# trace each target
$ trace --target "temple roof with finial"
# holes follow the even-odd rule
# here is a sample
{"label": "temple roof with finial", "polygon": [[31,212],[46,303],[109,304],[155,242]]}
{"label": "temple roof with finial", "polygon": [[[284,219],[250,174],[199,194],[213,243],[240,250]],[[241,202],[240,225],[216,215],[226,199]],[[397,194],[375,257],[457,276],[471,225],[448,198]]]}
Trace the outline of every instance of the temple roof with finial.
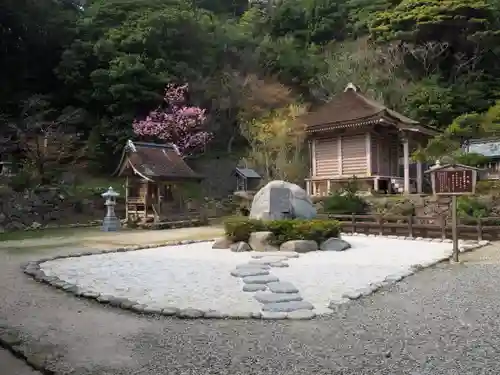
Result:
{"label": "temple roof with finial", "polygon": [[306,125],[307,132],[319,132],[337,129],[353,127],[363,125],[374,125],[379,123],[383,123],[395,126],[401,129],[405,129],[417,131],[431,135],[438,134],[438,131],[422,125],[417,121],[411,119],[391,109],[380,103],[373,100],[362,94],[360,88],[353,83],[348,83],[343,92],[337,94],[328,102],[316,109],[301,117],[301,121]]}
{"label": "temple roof with finial", "polygon": [[160,180],[201,180],[203,177],[192,170],[186,163],[180,154],[178,148],[172,144],[160,144],[140,142],[135,142],[128,140],[125,146],[120,163],[114,174],[118,176],[135,175],[151,181]]}

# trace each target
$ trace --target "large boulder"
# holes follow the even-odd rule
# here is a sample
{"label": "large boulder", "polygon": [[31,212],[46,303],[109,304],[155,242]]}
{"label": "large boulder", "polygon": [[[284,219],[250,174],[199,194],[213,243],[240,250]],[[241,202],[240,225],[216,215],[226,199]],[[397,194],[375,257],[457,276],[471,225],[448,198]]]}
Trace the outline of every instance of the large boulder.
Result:
{"label": "large boulder", "polygon": [[217,239],[216,239],[213,245],[212,246],[213,249],[228,249],[233,243],[231,240],[226,237],[222,237]]}
{"label": "large boulder", "polygon": [[252,232],[249,238],[248,243],[253,251],[276,251],[277,249],[270,244],[270,240],[272,236],[272,232],[266,231],[261,231],[257,232]]}
{"label": "large boulder", "polygon": [[319,249],[323,251],[343,251],[348,249],[352,246],[349,243],[341,239],[337,238],[329,238],[321,243]]}
{"label": "large boulder", "polygon": [[306,191],[299,186],[295,184],[283,181],[275,180],[270,182],[258,191],[254,197],[251,207],[250,218],[265,220],[274,220],[286,218],[311,219],[317,216],[316,209]]}
{"label": "large boulder", "polygon": [[305,253],[309,252],[318,251],[318,245],[316,241],[310,240],[291,240],[283,243],[280,247],[280,251],[287,252]]}

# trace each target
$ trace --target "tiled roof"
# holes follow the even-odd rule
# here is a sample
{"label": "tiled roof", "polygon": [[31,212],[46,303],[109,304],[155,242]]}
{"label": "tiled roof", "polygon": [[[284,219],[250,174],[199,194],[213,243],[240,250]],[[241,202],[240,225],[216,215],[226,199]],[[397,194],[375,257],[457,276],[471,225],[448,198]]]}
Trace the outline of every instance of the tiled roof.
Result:
{"label": "tiled roof", "polygon": [[261,177],[257,172],[252,169],[248,168],[236,168],[236,173],[237,173],[244,177],[249,178],[261,178]]}
{"label": "tiled roof", "polygon": [[179,154],[175,146],[171,144],[159,144],[128,141],[117,172],[121,174],[130,166],[135,173],[152,180],[173,180],[196,179],[202,179],[202,177],[196,173],[190,168]]}
{"label": "tiled roof", "polygon": [[[315,128],[320,128],[326,125],[337,125],[361,122],[375,121],[384,118],[407,127],[421,127],[418,122],[388,108],[382,104],[372,100],[361,94],[356,86],[349,84],[343,92],[334,96],[331,100],[316,110],[305,115],[300,119],[307,127],[308,130]],[[426,130],[432,131],[430,128]]]}

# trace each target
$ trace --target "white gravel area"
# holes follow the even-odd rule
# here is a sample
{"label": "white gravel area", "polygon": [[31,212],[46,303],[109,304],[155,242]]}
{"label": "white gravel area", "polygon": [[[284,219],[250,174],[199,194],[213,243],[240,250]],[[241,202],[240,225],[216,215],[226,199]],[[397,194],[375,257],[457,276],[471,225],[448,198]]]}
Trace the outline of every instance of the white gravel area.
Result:
{"label": "white gravel area", "polygon": [[342,252],[318,252],[303,254],[299,258],[288,260],[290,268],[273,269],[273,273],[283,281],[292,282],[298,289],[304,299],[314,305],[317,313],[321,313],[331,311],[327,308],[331,300],[341,302],[344,293],[366,288],[371,284],[382,282],[387,276],[396,274],[408,270],[413,266],[420,265],[426,267],[438,261],[449,257],[452,253],[452,244],[392,239],[381,237],[364,237],[343,235],[342,238],[351,244],[352,248]]}
{"label": "white gravel area", "polygon": [[[262,306],[254,298],[254,293],[243,292],[243,279],[229,275],[237,265],[247,263],[256,252],[235,253],[228,250],[212,249],[213,241],[193,244],[162,247],[158,248],[54,260],[40,264],[41,269],[49,276],[56,276],[85,290],[125,298],[156,307],[174,306],[180,308],[192,308],[230,313],[245,312],[259,312]],[[318,252],[301,254],[299,258],[287,260],[289,268],[273,268],[269,271],[282,281],[291,282],[297,287],[304,300],[314,304],[317,313],[332,311],[326,308],[330,301],[341,301],[344,293],[368,287],[372,283],[382,282],[386,277],[409,269],[416,264],[426,266],[449,256],[452,250],[452,244],[369,237],[343,236],[345,240],[352,244],[352,248],[342,252]]]}
{"label": "white gravel area", "polygon": [[202,242],[193,244],[163,247],[127,252],[105,254],[55,260],[42,263],[41,268],[49,276],[56,276],[85,290],[125,298],[155,307],[195,308],[205,310],[216,310],[222,312],[259,312],[261,306],[253,297],[253,293],[242,293],[243,280],[229,275],[236,265],[248,262],[251,258],[251,253],[233,253],[227,250],[211,249],[213,242]]}

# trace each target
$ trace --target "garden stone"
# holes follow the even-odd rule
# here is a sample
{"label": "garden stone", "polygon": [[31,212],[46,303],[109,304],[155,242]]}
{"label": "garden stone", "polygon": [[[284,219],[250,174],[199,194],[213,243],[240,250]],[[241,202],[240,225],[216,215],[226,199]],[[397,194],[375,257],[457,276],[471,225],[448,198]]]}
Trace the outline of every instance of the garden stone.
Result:
{"label": "garden stone", "polygon": [[265,258],[258,259],[254,259],[249,261],[248,264],[253,265],[269,265],[272,263],[280,262],[284,260],[287,260],[287,258],[281,257],[263,257]]}
{"label": "garden stone", "polygon": [[285,302],[273,303],[265,304],[262,309],[263,311],[280,312],[289,312],[297,310],[313,310],[314,306],[310,303],[306,301],[288,301],[290,302]]}
{"label": "garden stone", "polygon": [[166,307],[162,309],[161,314],[165,316],[173,316],[179,313],[179,309],[175,307]]}
{"label": "garden stone", "polygon": [[341,239],[335,238],[329,238],[321,243],[319,249],[323,251],[343,251],[350,248],[351,246],[349,243]]}
{"label": "garden stone", "polygon": [[271,303],[289,302],[294,301],[302,301],[302,297],[297,293],[273,293],[263,292],[259,292],[255,294],[254,298],[258,301],[264,304]]}
{"label": "garden stone", "polygon": [[[249,217],[253,219],[270,220],[284,218],[283,210],[288,209],[293,218],[310,219],[316,217],[316,209],[310,198],[304,189],[295,184],[283,181],[276,180],[270,182],[258,191],[253,198]],[[281,199],[282,192],[288,190],[287,200],[277,200],[278,204],[273,203],[273,194],[278,191]]]}
{"label": "garden stone", "polygon": [[252,250],[255,251],[270,251],[271,246],[269,242],[271,238],[272,234],[272,232],[268,231],[260,231],[258,232],[252,232],[249,237],[248,243]]}
{"label": "garden stone", "polygon": [[268,287],[271,292],[276,293],[298,293],[299,291],[292,283],[288,282],[273,282],[268,284]]}
{"label": "garden stone", "polygon": [[316,241],[308,240],[290,240],[292,241],[287,241],[280,245],[280,251],[291,251],[299,253],[305,253],[315,251],[319,250],[318,249],[318,245]]}
{"label": "garden stone", "polygon": [[246,264],[241,264],[236,266],[237,271],[238,270],[251,269],[258,269],[267,270],[271,268],[270,265],[266,264],[254,264],[244,263]]}
{"label": "garden stone", "polygon": [[212,246],[213,249],[228,249],[232,245],[232,241],[225,237],[221,237],[221,238],[216,239],[213,245]]}
{"label": "garden stone", "polygon": [[286,263],[282,262],[276,262],[274,263],[270,263],[270,266],[272,267],[281,268],[285,268],[290,266]]}
{"label": "garden stone", "polygon": [[279,257],[294,258],[298,258],[299,256],[299,254],[295,252],[286,252],[279,251],[275,252],[268,252],[265,254],[257,254],[251,256],[253,257],[251,258],[258,259],[265,257],[272,257],[274,256]]}
{"label": "garden stone", "polygon": [[253,317],[253,313],[251,312],[246,312],[240,311],[242,312],[232,312],[229,316],[233,319],[250,319]]}
{"label": "garden stone", "polygon": [[82,296],[88,298],[98,298],[100,294],[96,292],[90,291],[86,291],[82,293]]}
{"label": "garden stone", "polygon": [[316,315],[317,314],[313,311],[309,310],[298,310],[290,312],[287,314],[287,318],[293,320],[309,320],[315,317]]}
{"label": "garden stone", "polygon": [[262,311],[261,313],[261,317],[262,319],[271,320],[281,320],[286,319],[288,314],[285,312],[276,312],[266,311]]}
{"label": "garden stone", "polygon": [[228,318],[229,315],[226,313],[221,312],[213,310],[210,310],[206,312],[205,311],[204,318],[211,319],[223,319]]}
{"label": "garden stone", "polygon": [[361,293],[358,291],[350,291],[343,294],[342,293],[342,298],[346,298],[351,300],[355,300],[360,298],[361,297]]}
{"label": "garden stone", "polygon": [[230,245],[231,252],[244,252],[251,251],[251,249],[249,245],[245,242],[241,241]]}
{"label": "garden stone", "polygon": [[[123,298],[125,299],[121,299],[115,299],[115,301],[119,300],[121,301],[119,306],[123,309],[131,309],[132,306],[137,305],[137,302],[135,301],[130,300]],[[112,304],[112,301],[110,301],[110,304]]]}
{"label": "garden stone", "polygon": [[188,309],[181,309],[177,314],[180,318],[195,319],[203,317],[204,313],[203,311],[191,308],[186,308]]}
{"label": "garden stone", "polygon": [[489,244],[490,242],[487,240],[482,240],[477,243],[481,246],[485,246]]}
{"label": "garden stone", "polygon": [[235,277],[241,277],[241,278],[249,276],[269,275],[269,271],[257,268],[251,269],[253,268],[248,268],[246,269],[237,269],[231,272],[230,274]]}
{"label": "garden stone", "polygon": [[113,296],[104,294],[102,294],[97,297],[97,301],[101,302],[102,303],[109,303]]}
{"label": "garden stone", "polygon": [[262,275],[260,276],[249,276],[245,277],[242,279],[245,284],[267,284],[271,282],[275,282],[280,280],[276,276],[270,275]]}
{"label": "garden stone", "polygon": [[156,306],[152,306],[146,305],[148,306],[144,307],[143,312],[149,314],[161,314],[163,309],[160,307]]}
{"label": "garden stone", "polygon": [[145,307],[146,309],[147,305],[143,304],[136,304],[132,306],[131,305],[130,310],[131,310],[138,313],[142,313]]}
{"label": "garden stone", "polygon": [[245,284],[243,287],[243,291],[246,292],[252,292],[263,291],[267,289],[267,286],[264,284]]}

